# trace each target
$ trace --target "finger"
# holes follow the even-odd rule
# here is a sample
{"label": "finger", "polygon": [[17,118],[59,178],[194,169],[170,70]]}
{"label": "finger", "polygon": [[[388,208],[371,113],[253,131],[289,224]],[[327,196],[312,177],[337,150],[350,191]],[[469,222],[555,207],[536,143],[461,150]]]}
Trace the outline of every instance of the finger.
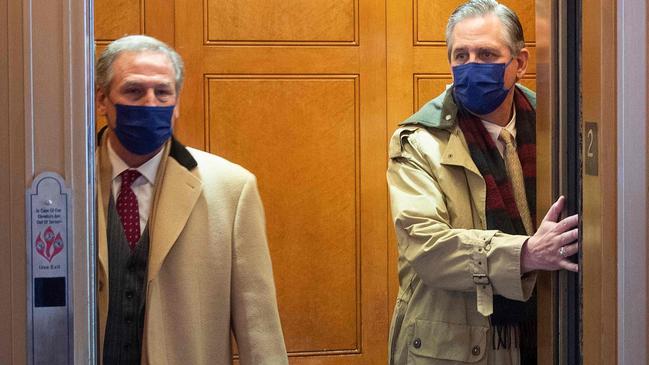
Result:
{"label": "finger", "polygon": [[544,218],[543,221],[548,221],[557,222],[560,215],[564,207],[565,203],[565,198],[564,196],[560,196],[557,200],[550,208]]}
{"label": "finger", "polygon": [[576,228],[569,231],[559,234],[559,247],[568,245],[578,240],[579,232],[577,228]]}
{"label": "finger", "polygon": [[565,260],[563,260],[559,262],[559,266],[564,269],[573,272],[578,272],[578,264],[570,262],[571,261]]}
{"label": "finger", "polygon": [[568,230],[578,226],[579,218],[577,214],[570,216],[560,221],[558,225],[558,229],[563,232],[568,231]]}
{"label": "finger", "polygon": [[574,255],[578,253],[579,248],[579,244],[578,243],[575,243],[571,244],[564,246],[565,257],[569,257]]}

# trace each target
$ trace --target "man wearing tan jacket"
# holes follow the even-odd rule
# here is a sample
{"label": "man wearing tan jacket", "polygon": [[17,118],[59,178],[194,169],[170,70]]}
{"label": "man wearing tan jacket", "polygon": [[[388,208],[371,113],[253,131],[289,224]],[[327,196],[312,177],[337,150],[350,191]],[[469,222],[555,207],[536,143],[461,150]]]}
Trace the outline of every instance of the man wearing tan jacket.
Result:
{"label": "man wearing tan jacket", "polygon": [[96,101],[98,114],[106,116],[108,126],[98,136],[96,177],[98,190],[98,274],[100,337],[100,359],[104,365],[117,364],[232,364],[231,333],[236,338],[241,365],[288,364],[277,308],[271,264],[266,239],[263,211],[254,176],[243,168],[216,156],[183,146],[172,135],[173,124],[178,116],[179,94],[184,76],[181,57],[164,43],[147,36],[128,36],[111,43],[96,62]]}
{"label": "man wearing tan jacket", "polygon": [[400,289],[390,329],[390,364],[445,365],[451,364],[532,365],[536,363],[535,297],[533,292],[537,270],[579,269],[567,258],[577,252],[577,215],[558,220],[566,200],[562,196],[550,209],[538,227],[534,226],[536,169],[535,142],[535,94],[517,83],[525,73],[530,52],[524,46],[522,27],[516,15],[509,9],[493,0],[473,0],[459,6],[449,18],[446,35],[449,61],[455,81],[444,92],[402,123],[391,139],[389,150],[388,180],[392,213],[399,244],[399,271]]}

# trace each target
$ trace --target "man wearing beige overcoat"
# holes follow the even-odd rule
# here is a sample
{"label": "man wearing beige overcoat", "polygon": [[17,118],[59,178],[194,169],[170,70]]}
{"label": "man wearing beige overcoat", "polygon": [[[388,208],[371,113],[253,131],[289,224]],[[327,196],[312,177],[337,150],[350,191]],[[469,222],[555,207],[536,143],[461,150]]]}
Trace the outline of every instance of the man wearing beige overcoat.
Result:
{"label": "man wearing beige overcoat", "polygon": [[184,364],[232,364],[231,333],[236,339],[241,365],[275,365],[288,364],[277,308],[271,263],[266,238],[263,210],[254,176],[243,168],[214,155],[183,146],[172,135],[173,124],[178,116],[179,93],[183,76],[182,60],[175,51],[163,43],[147,36],[128,36],[111,43],[97,61],[97,112],[106,117],[108,126],[100,132],[97,141],[96,166],[98,238],[99,341],[100,361],[104,364],[148,364],[161,365]]}
{"label": "man wearing beige overcoat", "polygon": [[537,270],[579,270],[568,258],[578,251],[577,215],[559,220],[566,199],[560,197],[536,228],[534,216],[535,210],[536,156],[535,147],[536,95],[518,83],[525,74],[529,57],[519,19],[513,11],[493,0],[471,0],[459,6],[450,16],[446,31],[448,57],[454,83],[402,123],[392,136],[389,148],[388,181],[393,219],[398,240],[400,288],[394,311],[390,332],[389,359],[391,365],[440,365],[463,364],[504,365],[535,365],[536,359],[534,284]]}

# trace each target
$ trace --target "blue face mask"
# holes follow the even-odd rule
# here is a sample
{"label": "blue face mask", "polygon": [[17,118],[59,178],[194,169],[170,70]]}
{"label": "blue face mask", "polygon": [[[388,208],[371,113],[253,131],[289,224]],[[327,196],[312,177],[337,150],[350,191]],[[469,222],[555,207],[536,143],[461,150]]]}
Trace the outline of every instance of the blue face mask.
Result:
{"label": "blue face mask", "polygon": [[173,112],[175,106],[136,106],[119,104],[115,104],[116,112],[116,126],[113,130],[121,144],[130,152],[139,155],[145,155],[154,151],[160,147],[171,137],[172,131],[171,125]]}
{"label": "blue face mask", "polygon": [[504,76],[506,68],[512,62],[513,58],[507,63],[468,63],[452,67],[454,79],[454,94],[456,102],[473,113],[479,115],[483,115],[488,114],[496,110],[504,101],[510,89],[504,89]]}

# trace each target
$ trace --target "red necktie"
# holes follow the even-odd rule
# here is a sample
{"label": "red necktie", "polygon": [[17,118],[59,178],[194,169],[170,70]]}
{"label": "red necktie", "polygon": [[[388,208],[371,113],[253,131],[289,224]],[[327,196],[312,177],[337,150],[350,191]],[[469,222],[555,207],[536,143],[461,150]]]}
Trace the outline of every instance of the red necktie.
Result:
{"label": "red necktie", "polygon": [[135,249],[135,247],[140,238],[140,225],[138,204],[136,196],[131,187],[132,183],[141,175],[137,170],[128,169],[121,173],[121,185],[117,200],[117,211],[122,223],[127,241],[129,242],[131,249]]}

